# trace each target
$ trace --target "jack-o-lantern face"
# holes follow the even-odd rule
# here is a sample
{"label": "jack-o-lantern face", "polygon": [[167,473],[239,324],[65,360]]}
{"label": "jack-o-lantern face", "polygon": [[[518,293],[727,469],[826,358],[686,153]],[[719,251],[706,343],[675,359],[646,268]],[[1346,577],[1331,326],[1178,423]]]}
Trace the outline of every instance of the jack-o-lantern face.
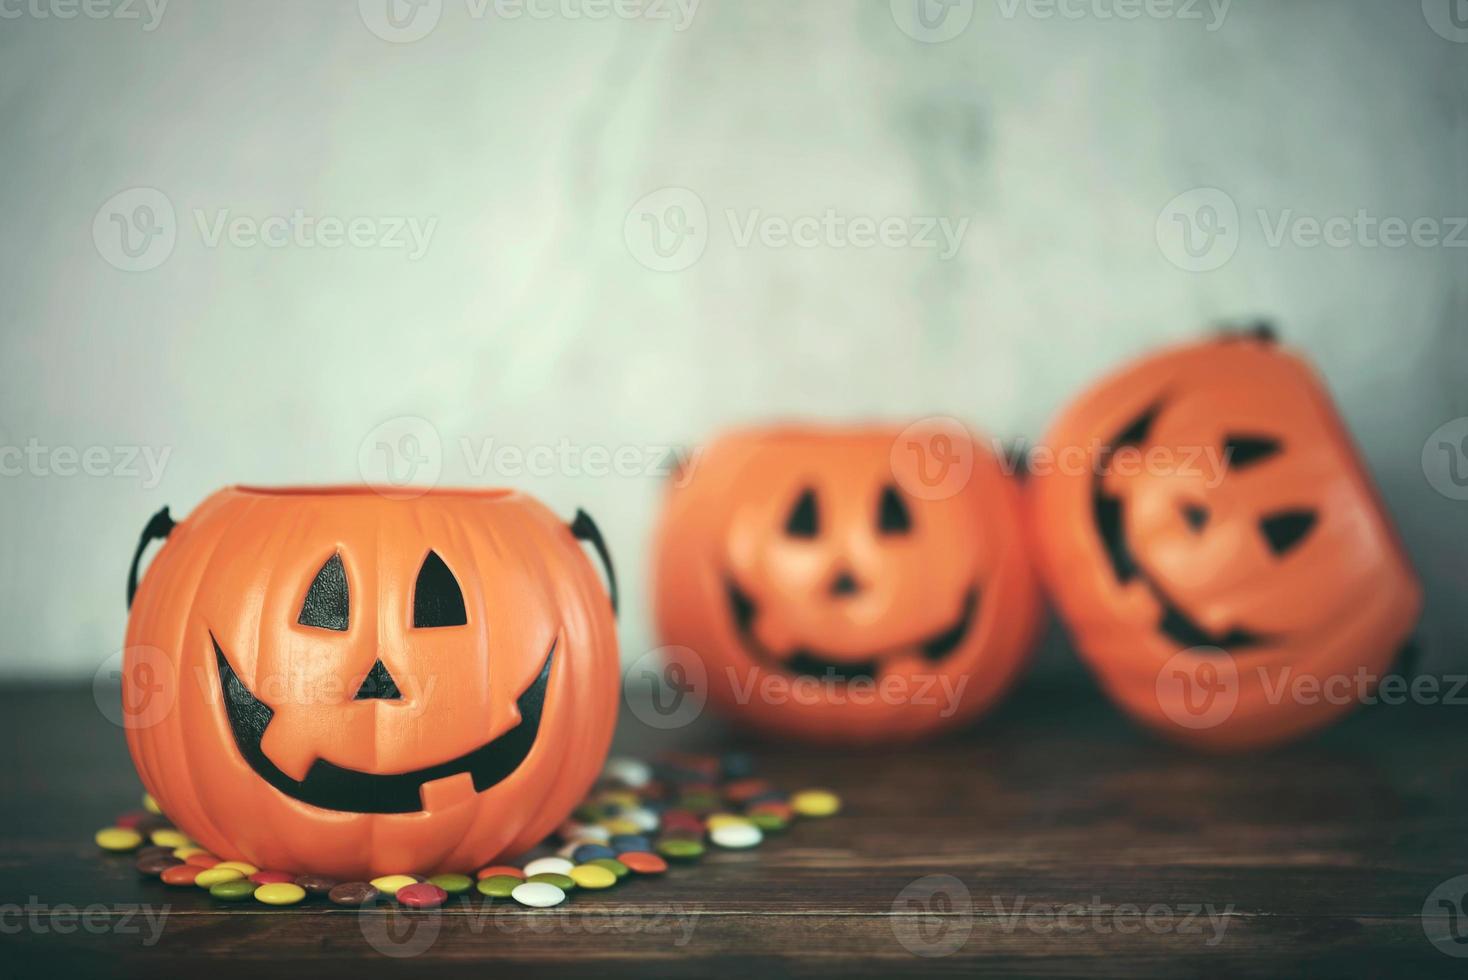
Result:
{"label": "jack-o-lantern face", "polygon": [[1269,336],[1233,336],[1158,355],[1103,383],[1072,405],[1051,433],[1032,481],[1036,538],[1047,580],[1086,657],[1115,697],[1142,720],[1182,739],[1218,748],[1240,748],[1280,741],[1324,724],[1350,706],[1342,696],[1298,696],[1302,676],[1308,692],[1318,683],[1345,690],[1346,678],[1380,678],[1390,667],[1418,614],[1418,584],[1327,395],[1302,362],[1278,350]]}
{"label": "jack-o-lantern face", "polygon": [[919,735],[971,718],[1008,687],[1029,649],[1037,619],[1036,587],[1022,552],[1017,490],[991,454],[962,432],[958,451],[972,468],[966,480],[932,492],[919,473],[923,460],[899,449],[899,430],[808,429],[753,430],[720,438],[703,452],[668,497],[656,550],[657,621],[673,658],[698,658],[685,666],[707,675],[712,701],[739,719],[778,732],[818,740],[878,740]]}
{"label": "jack-o-lantern face", "polygon": [[365,489],[282,491],[231,489],[215,495],[172,531],[137,595],[129,622],[125,693],[135,665],[155,677],[161,667],[177,699],[165,717],[129,729],[129,744],[143,781],[179,826],[213,852],[269,866],[340,875],[472,867],[539,841],[576,803],[599,771],[615,718],[617,648],[607,600],[572,531],[532,500],[503,492],[435,491],[411,500],[390,500]]}

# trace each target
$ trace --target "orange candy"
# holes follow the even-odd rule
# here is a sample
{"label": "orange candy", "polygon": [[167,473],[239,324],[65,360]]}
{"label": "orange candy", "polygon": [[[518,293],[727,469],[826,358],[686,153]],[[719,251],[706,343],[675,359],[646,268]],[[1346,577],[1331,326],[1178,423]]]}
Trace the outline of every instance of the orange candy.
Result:
{"label": "orange candy", "polygon": [[493,865],[482,868],[476,873],[476,878],[481,880],[496,875],[505,875],[524,880],[526,876],[521,868],[505,865]]}
{"label": "orange candy", "polygon": [[627,852],[618,855],[617,860],[623,864],[632,871],[639,874],[660,874],[668,870],[668,864],[663,858],[655,854],[644,852]]}
{"label": "orange candy", "polygon": [[195,879],[205,869],[189,864],[181,864],[164,869],[160,875],[160,879],[166,884],[177,886],[189,886],[195,884]]}

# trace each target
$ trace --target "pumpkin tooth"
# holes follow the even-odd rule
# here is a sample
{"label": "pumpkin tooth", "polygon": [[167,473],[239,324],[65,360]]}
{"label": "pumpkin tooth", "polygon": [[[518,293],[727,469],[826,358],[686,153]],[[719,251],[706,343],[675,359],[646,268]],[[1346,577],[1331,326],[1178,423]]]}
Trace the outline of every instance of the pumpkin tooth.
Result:
{"label": "pumpkin tooth", "polygon": [[296,781],[304,780],[316,758],[316,754],[309,744],[297,738],[290,737],[289,722],[284,724],[267,726],[260,743],[261,750],[283,772]]}

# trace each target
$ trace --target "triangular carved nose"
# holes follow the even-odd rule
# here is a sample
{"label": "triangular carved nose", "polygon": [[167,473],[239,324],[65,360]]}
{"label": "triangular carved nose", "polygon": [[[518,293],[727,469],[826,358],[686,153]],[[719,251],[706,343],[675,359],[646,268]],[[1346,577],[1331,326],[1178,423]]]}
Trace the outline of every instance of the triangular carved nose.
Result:
{"label": "triangular carved nose", "polygon": [[860,583],[849,570],[841,570],[830,585],[829,591],[832,596],[841,597],[856,595],[862,590]]}
{"label": "triangular carved nose", "polygon": [[372,699],[393,700],[401,700],[402,696],[394,680],[380,658],[374,664],[357,691],[353,700],[368,700]]}

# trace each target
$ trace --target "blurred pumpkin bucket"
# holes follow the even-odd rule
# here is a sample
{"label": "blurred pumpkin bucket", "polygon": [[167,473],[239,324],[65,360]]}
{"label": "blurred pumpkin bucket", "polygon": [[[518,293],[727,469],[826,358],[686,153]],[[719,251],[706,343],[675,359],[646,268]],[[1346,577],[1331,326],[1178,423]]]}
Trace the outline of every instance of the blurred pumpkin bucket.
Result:
{"label": "blurred pumpkin bucket", "polygon": [[918,739],[971,721],[1003,696],[1027,662],[1040,624],[1040,591],[1026,551],[1019,487],[995,454],[957,420],[934,417],[906,426],[775,426],[732,432],[714,440],[674,482],[663,508],[654,554],[656,618],[667,658],[685,677],[706,678],[709,703],[747,727],[801,740],[846,744]]}
{"label": "blurred pumpkin bucket", "polygon": [[1164,735],[1208,749],[1237,750],[1280,743],[1322,727],[1347,712],[1389,672],[1412,632],[1421,604],[1421,588],[1381,500],[1323,384],[1304,360],[1278,347],[1270,330],[1225,335],[1155,354],[1121,370],[1076,399],[1056,422],[1044,444],[1046,467],[1034,469],[1028,487],[1041,572],[1081,652],[1112,698],[1133,717]]}

